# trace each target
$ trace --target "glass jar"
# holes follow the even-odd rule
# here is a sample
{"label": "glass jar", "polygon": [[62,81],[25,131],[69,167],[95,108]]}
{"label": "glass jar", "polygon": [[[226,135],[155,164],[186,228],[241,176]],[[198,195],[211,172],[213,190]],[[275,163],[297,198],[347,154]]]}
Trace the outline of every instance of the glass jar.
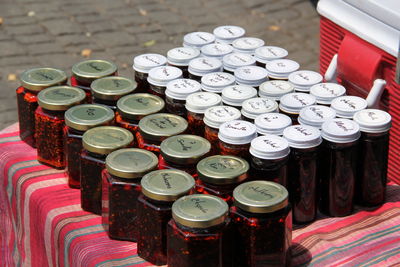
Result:
{"label": "glass jar", "polygon": [[187,112],[185,106],[186,102],[186,98],[191,94],[201,91],[201,87],[200,83],[194,80],[188,79],[178,79],[173,81],[172,81],[167,84],[167,88],[165,92],[166,96],[166,110],[170,113],[181,116],[187,118]]}
{"label": "glass jar", "polygon": [[256,49],[261,47],[265,44],[264,40],[258,38],[252,37],[242,37],[233,41],[232,44],[234,51],[238,52],[252,55],[254,54]]}
{"label": "glass jar", "polygon": [[326,121],[333,119],[336,117],[336,113],[333,109],[326,106],[318,105],[311,105],[313,106],[308,106],[301,109],[299,114],[298,121],[301,125],[307,125],[315,127],[319,129],[321,129],[322,124]]}
{"label": "glass jar", "polygon": [[299,63],[295,61],[288,59],[277,59],[267,62],[265,67],[268,73],[268,76],[270,80],[288,80],[288,76],[293,72],[297,71],[300,67]]}
{"label": "glass jar", "polygon": [[201,50],[202,56],[207,57],[214,57],[220,60],[226,55],[227,55],[233,52],[233,48],[229,44],[217,43],[213,43],[201,47]]}
{"label": "glass jar", "polygon": [[331,105],[332,100],[338,97],[343,96],[346,94],[346,89],[342,85],[335,83],[318,83],[320,84],[313,85],[310,89],[310,94],[314,96],[316,99],[316,103],[322,105]]}
{"label": "glass jar", "polygon": [[184,78],[188,78],[188,69],[189,63],[191,60],[200,56],[200,50],[195,48],[185,47],[178,47],[172,49],[167,52],[167,57],[168,65],[176,67],[182,70]]}
{"label": "glass jar", "polygon": [[201,79],[201,87],[203,91],[204,91],[221,94],[222,91],[225,87],[230,86],[235,84],[235,77],[232,75],[228,73],[222,72],[212,72],[214,73],[205,74]]}
{"label": "glass jar", "polygon": [[80,156],[82,148],[82,137],[85,131],[101,125],[109,125],[113,123],[114,117],[114,112],[106,106],[93,104],[85,104],[72,107],[65,112],[65,123],[66,125],[64,129],[65,143],[65,148],[64,148],[66,164],[66,171],[68,178],[68,183],[71,188],[80,188]]}
{"label": "glass jar", "polygon": [[222,91],[222,102],[226,105],[235,107],[240,109],[244,101],[257,96],[257,90],[254,88],[250,86],[246,85],[230,85],[232,86],[225,87]]}
{"label": "glass jar", "polygon": [[245,120],[252,122],[260,115],[267,113],[276,112],[278,112],[278,103],[275,101],[271,99],[265,98],[259,97],[261,98],[253,98],[246,100],[242,103],[242,107],[241,112]]}
{"label": "glass jar", "polygon": [[197,165],[197,170],[198,178],[196,181],[196,187],[195,189],[197,193],[202,194],[213,195],[221,198],[230,205],[233,201],[233,191],[236,186],[247,180],[248,176],[249,165],[247,161],[238,157],[226,155],[216,155],[214,156],[208,157],[200,161]]}
{"label": "glass jar", "polygon": [[259,88],[259,96],[272,99],[276,101],[279,101],[281,97],[287,94],[294,92],[294,86],[290,83],[288,81],[280,80],[271,80],[273,81],[268,81],[261,84]]}
{"label": "glass jar", "polygon": [[165,99],[165,92],[168,82],[172,81],[176,79],[182,78],[182,72],[179,68],[170,66],[160,66],[162,67],[157,67],[150,70],[148,74],[148,78],[147,78],[149,85],[149,93],[156,95],[164,99]]}
{"label": "glass jar", "polygon": [[107,233],[111,239],[124,240],[132,241],[136,242],[139,234],[137,226],[138,222],[137,218],[138,214],[138,200],[141,190],[141,178],[146,174],[156,169],[158,161],[156,156],[152,153],[145,150],[134,148],[120,149],[110,153],[106,158],[105,163],[105,168],[101,174],[101,184],[102,192],[101,197],[102,219],[102,223]]}
{"label": "glass jar", "polygon": [[283,137],[288,141],[291,150],[289,158],[288,188],[290,200],[293,210],[293,219],[295,223],[302,224],[311,222],[315,220],[317,212],[318,186],[319,181],[318,176],[320,155],[325,157],[324,153],[320,153],[320,145],[322,141],[320,131],[315,127],[300,125],[296,125],[286,128],[283,133]]}
{"label": "glass jar", "polygon": [[280,111],[291,118],[292,122],[292,124],[298,124],[298,117],[301,109],[308,106],[314,105],[316,101],[315,97],[309,94],[303,93],[290,93],[281,97],[279,107]]}
{"label": "glass jar", "polygon": [[189,194],[193,188],[195,183],[194,179],[188,174],[183,171],[177,170],[158,170],[147,174],[141,179],[142,194],[138,197],[137,216],[136,223],[138,230],[137,247],[138,255],[145,260],[156,265],[163,265],[167,264],[167,227],[168,223],[172,218],[172,204],[182,196]]}
{"label": "glass jar", "polygon": [[251,159],[250,163],[251,167],[250,174],[252,180],[259,180],[272,181],[280,184],[288,188],[288,163],[290,150],[288,140],[276,135],[267,135],[265,136],[260,136],[252,140],[250,148]]}
{"label": "glass jar", "polygon": [[149,71],[153,68],[167,65],[167,59],[163,55],[157,54],[153,54],[142,54],[134,57],[133,62],[133,67],[135,79],[138,85],[136,92],[145,93],[150,91],[149,84],[147,80]]}
{"label": "glass jar", "polygon": [[323,79],[322,75],[317,72],[313,71],[305,70],[301,70],[293,72],[288,76],[288,81],[294,86],[296,91],[303,92],[310,92],[310,88],[315,85],[321,83]]}
{"label": "glass jar", "polygon": [[357,175],[358,147],[358,141],[360,134],[359,125],[354,121],[346,119],[336,119],[325,122],[322,126],[322,136],[324,140],[321,153],[322,157],[320,167],[321,176],[320,203],[320,211],[328,215],[336,217],[347,216],[353,212],[354,204],[354,197],[355,183]]}
{"label": "glass jar", "polygon": [[225,72],[232,74],[234,73],[235,69],[240,68],[238,67],[250,66],[255,65],[255,59],[251,55],[243,53],[239,53],[235,52],[227,55],[222,58],[223,67]]}
{"label": "glass jar", "polygon": [[221,43],[230,44],[235,40],[245,35],[245,29],[241,27],[237,26],[229,25],[223,25],[225,26],[220,26],[214,29],[213,33],[216,38],[216,42]]}
{"label": "glass jar", "polygon": [[228,209],[228,205],[221,199],[215,196],[194,194],[182,197],[172,204],[172,215],[173,219],[168,223],[167,230],[167,261],[169,267],[192,267],[213,266],[218,267],[231,266],[232,262],[231,255],[232,238],[229,226]]}
{"label": "glass jar", "polygon": [[212,34],[208,32],[193,32],[186,34],[183,38],[183,46],[186,47],[190,47],[199,49],[203,46],[213,43],[215,40],[215,36]]}
{"label": "glass jar", "polygon": [[272,46],[263,46],[261,47],[260,47],[255,50],[254,57],[255,57],[257,66],[263,67],[265,68],[267,63],[270,61],[278,59],[283,59],[287,57],[288,53],[288,51],[280,47]]}
{"label": "glass jar", "polygon": [[341,118],[352,119],[355,113],[361,110],[366,109],[368,104],[366,100],[360,97],[356,96],[342,96],[336,98],[332,100],[331,105],[330,107],[336,111],[337,117]]}
{"label": "glass jar", "polygon": [[39,92],[37,99],[39,107],[35,110],[35,135],[37,150],[37,159],[40,163],[59,169],[63,169],[65,166],[64,143],[63,129],[65,125],[64,114],[67,109],[75,105],[81,104],[85,100],[86,94],[80,89],[67,86],[53,86]]}
{"label": "glass jar", "polygon": [[245,66],[247,67],[243,67],[237,68],[234,72],[234,74],[237,84],[248,85],[253,87],[257,89],[258,90],[260,85],[266,81],[268,80],[268,73],[265,68],[260,67],[256,66]]}
{"label": "glass jar", "polygon": [[284,129],[292,125],[292,120],[286,115],[279,113],[264,113],[266,114],[259,115],[254,121],[254,123],[257,129],[258,134],[265,135],[273,134],[276,135],[282,136],[283,134]]}
{"label": "glass jar", "polygon": [[99,215],[101,215],[102,209],[102,184],[101,173],[105,166],[105,162],[107,155],[116,150],[133,145],[133,135],[127,130],[119,127],[111,126],[100,126],[88,130],[83,134],[82,141],[83,148],[80,159],[81,163],[81,206],[83,210]]}
{"label": "glass jar", "polygon": [[200,82],[202,77],[206,74],[216,72],[220,72],[224,69],[222,69],[222,61],[216,58],[210,58],[200,57],[194,59],[189,62],[188,73],[189,71],[189,78],[197,81]]}

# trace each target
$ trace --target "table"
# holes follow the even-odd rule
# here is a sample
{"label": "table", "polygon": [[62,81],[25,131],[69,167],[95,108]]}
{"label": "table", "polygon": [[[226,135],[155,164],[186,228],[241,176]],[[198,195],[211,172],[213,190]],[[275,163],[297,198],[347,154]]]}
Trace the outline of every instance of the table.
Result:
{"label": "table", "polygon": [[[18,125],[14,124],[0,132],[0,266],[139,266],[152,266],[137,255],[136,243],[110,240],[104,231],[100,217],[84,211],[80,207],[80,190],[68,188],[65,171],[56,170],[40,164],[36,161],[36,150],[23,143],[18,137]],[[389,266],[400,265],[400,186],[388,183],[387,202],[377,210],[359,210],[354,215],[341,218],[329,218],[321,216],[316,222],[303,227],[296,226],[293,232],[293,266],[375,266]]]}

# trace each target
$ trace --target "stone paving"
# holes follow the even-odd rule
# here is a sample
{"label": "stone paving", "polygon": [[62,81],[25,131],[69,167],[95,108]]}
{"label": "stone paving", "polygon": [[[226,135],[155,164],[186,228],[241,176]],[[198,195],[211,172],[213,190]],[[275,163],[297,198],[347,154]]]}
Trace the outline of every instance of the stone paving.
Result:
{"label": "stone paving", "polygon": [[315,9],[308,0],[67,0],[0,0],[0,129],[16,121],[17,116],[15,90],[19,83],[17,78],[21,72],[29,68],[43,66],[59,68],[65,70],[70,74],[71,65],[87,58],[109,59],[117,63],[121,76],[134,77],[131,67],[133,55],[148,52],[155,52],[165,54],[169,49],[181,45],[183,34],[193,31],[212,31],[216,26],[230,24],[244,27],[247,31],[246,35],[264,39],[268,45],[282,46],[289,51],[289,57],[300,62],[303,69],[317,70],[318,54],[319,19]]}

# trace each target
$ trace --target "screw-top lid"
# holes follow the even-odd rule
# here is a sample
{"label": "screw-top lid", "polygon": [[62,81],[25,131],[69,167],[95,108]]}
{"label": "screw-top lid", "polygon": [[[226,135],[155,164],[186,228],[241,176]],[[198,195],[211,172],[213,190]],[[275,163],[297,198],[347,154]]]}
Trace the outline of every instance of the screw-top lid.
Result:
{"label": "screw-top lid", "polygon": [[310,87],[319,83],[322,82],[323,78],[322,75],[317,72],[313,71],[305,70],[301,70],[291,73],[288,77],[288,79],[290,83],[292,83],[297,91],[308,92],[310,91]]}
{"label": "screw-top lid", "polygon": [[122,117],[134,120],[139,120],[148,115],[152,114],[157,113],[164,109],[165,103],[163,99],[157,96],[151,94],[143,93],[139,93],[137,94],[127,95],[118,100],[117,105],[117,111]]}
{"label": "screw-top lid", "polygon": [[309,94],[303,93],[290,93],[281,97],[279,107],[283,112],[290,113],[299,114],[300,110],[305,107],[312,105],[314,105],[316,101],[315,97]]}
{"label": "screw-top lid", "polygon": [[286,128],[283,132],[283,137],[289,142],[289,146],[295,148],[305,149],[315,147],[321,144],[322,141],[321,134],[318,128],[306,125],[294,125]]}
{"label": "screw-top lid", "polygon": [[214,29],[213,32],[216,38],[217,43],[218,42],[230,44],[236,39],[237,39],[245,35],[245,31],[246,30],[241,27],[237,26],[225,25],[227,26],[220,26]]}
{"label": "screw-top lid", "polygon": [[228,205],[225,201],[218,197],[210,195],[198,194],[194,194],[192,195],[184,196],[175,201],[172,207],[172,216],[175,221],[179,224],[189,227],[196,228],[206,228],[221,224],[225,221],[228,215]]}
{"label": "screw-top lid", "polygon": [[85,131],[91,128],[102,125],[106,125],[110,123],[114,118],[114,112],[108,107],[103,105],[91,104],[82,104],[84,105],[79,105],[69,108],[65,113],[65,124],[70,127],[79,131]]}
{"label": "screw-top lid", "polygon": [[243,37],[237,39],[232,42],[233,49],[241,53],[254,54],[256,49],[263,46],[265,43],[263,39],[252,37]]}
{"label": "screw-top lid", "polygon": [[361,135],[360,130],[358,123],[352,120],[346,119],[338,118],[327,121],[322,124],[322,137],[326,140],[336,143],[344,143],[353,142],[359,139],[360,135]]}
{"label": "screw-top lid", "polygon": [[162,141],[167,138],[171,136],[181,134],[186,131],[188,125],[187,121],[183,118],[179,116],[173,114],[163,113],[157,113],[155,114],[149,115],[143,118],[139,122],[138,127],[141,134],[146,138],[157,141]]}
{"label": "screw-top lid", "polygon": [[298,122],[303,125],[307,125],[316,127],[320,129],[322,125],[325,121],[330,120],[336,117],[336,111],[331,108],[325,106],[317,105],[313,105],[311,106],[305,107],[301,110],[298,118]]}
{"label": "screw-top lid", "polygon": [[185,35],[183,39],[183,46],[187,47],[200,48],[205,45],[213,43],[215,41],[215,37],[213,34],[206,32],[193,32]]}
{"label": "screw-top lid", "polygon": [[249,144],[257,135],[256,126],[248,121],[238,120],[233,120],[235,121],[226,122],[221,125],[219,129],[218,136],[220,140],[226,143],[231,144],[240,145],[245,144]]}
{"label": "screw-top lid", "polygon": [[41,107],[48,110],[60,111],[64,111],[73,106],[81,103],[85,100],[86,96],[85,92],[81,89],[73,87],[67,86],[56,86],[50,87],[44,90],[40,91],[37,98],[38,104]]}
{"label": "screw-top lid", "polygon": [[212,128],[219,129],[220,125],[226,122],[240,119],[241,115],[240,111],[237,109],[233,107],[227,106],[214,106],[216,107],[211,107],[206,110],[204,114],[204,124]]}
{"label": "screw-top lid", "polygon": [[106,77],[94,80],[91,84],[91,88],[93,96],[98,99],[109,100],[117,100],[123,96],[132,93],[137,87],[137,83],[130,79],[122,77],[114,76]]}
{"label": "screw-top lid", "polygon": [[186,98],[186,104],[185,106],[187,110],[191,112],[203,114],[206,110],[207,109],[211,107],[221,105],[222,101],[222,100],[221,96],[215,93],[205,92],[197,92],[199,93],[194,93],[190,95]]}
{"label": "screw-top lid", "polygon": [[194,59],[189,62],[188,72],[193,75],[199,76],[201,77],[208,73],[217,72],[222,71],[222,61],[216,58],[210,58],[200,57]]}
{"label": "screw-top lid", "polygon": [[240,67],[255,65],[256,61],[255,60],[251,55],[243,53],[233,53],[225,56],[224,56],[222,60],[224,69],[228,71],[234,72],[234,70]]}
{"label": "screw-top lid", "polygon": [[243,181],[248,178],[249,165],[247,161],[239,157],[228,155],[215,155],[202,159],[197,165],[198,179],[211,184],[229,184],[238,183]]}
{"label": "screw-top lid", "polygon": [[147,79],[149,83],[156,86],[160,86],[165,87],[168,83],[169,82],[182,77],[182,70],[176,67],[170,66],[159,66],[161,67],[156,67],[150,70],[148,74],[148,78]]}
{"label": "screw-top lid", "polygon": [[268,81],[261,84],[259,88],[259,96],[262,97],[266,97],[279,101],[282,96],[286,94],[291,93],[294,91],[294,86],[290,83],[288,81],[278,80],[271,80],[273,81]]}
{"label": "screw-top lid", "polygon": [[290,149],[287,140],[279,136],[275,135],[263,135],[265,136],[260,136],[252,140],[250,148],[250,154],[258,158],[270,160],[278,159],[286,157],[290,153]]}
{"label": "screw-top lid", "polygon": [[246,85],[234,85],[226,87],[222,90],[222,100],[224,104],[230,105],[238,107],[241,107],[243,102],[246,100],[250,99],[257,96],[257,90],[254,88],[250,86]]}
{"label": "screw-top lid", "polygon": [[280,47],[272,46],[262,46],[264,47],[260,47],[255,50],[255,55],[254,55],[257,61],[265,64],[269,61],[270,61],[278,59],[282,59],[284,58],[288,55],[288,51]]}
{"label": "screw-top lid", "polygon": [[331,108],[335,110],[337,114],[338,117],[347,118],[349,119],[354,118],[353,117],[356,112],[367,108],[367,104],[368,105],[366,100],[360,97],[356,96],[342,96],[334,99],[331,103]]}
{"label": "screw-top lid", "polygon": [[117,72],[117,67],[114,63],[104,60],[87,60],[75,64],[72,68],[72,73],[75,78],[79,81],[90,84],[93,80],[112,75]]}
{"label": "screw-top lid", "polygon": [[143,149],[131,148],[126,148],[114,151],[106,157],[105,165],[108,172],[112,175],[122,178],[127,178],[131,179],[143,177],[145,174],[157,168],[158,163],[158,159],[156,155],[149,151]]}
{"label": "screw-top lid", "polygon": [[288,204],[288,193],[287,189],[283,186],[279,184],[273,182],[267,181],[250,181],[242,184],[235,188],[233,193],[234,201],[234,205],[238,207],[243,210],[253,213],[271,213],[279,210],[285,208]]}
{"label": "screw-top lid", "polygon": [[169,64],[177,66],[188,66],[190,61],[191,60],[200,56],[200,50],[195,48],[187,47],[179,47],[171,49],[167,53],[167,59]]}
{"label": "screw-top lid", "polygon": [[233,52],[233,49],[231,45],[220,43],[213,43],[211,44],[206,45],[202,47],[201,48],[201,52],[203,56],[208,57],[215,57],[221,59],[226,55],[227,55]]}
{"label": "screw-top lid", "polygon": [[231,85],[235,84],[235,77],[232,75],[228,73],[222,72],[215,72],[204,75],[201,79],[201,86],[204,91],[206,91],[216,93],[221,93],[224,88]]}
{"label": "screw-top lid", "polygon": [[64,71],[52,68],[34,68],[23,72],[20,76],[20,82],[23,87],[33,91],[40,91],[44,89],[49,87],[54,86],[65,84],[67,80],[67,76]]}
{"label": "screw-top lid", "polygon": [[260,134],[264,135],[271,134],[279,135],[283,135],[283,130],[291,125],[292,125],[292,121],[289,116],[279,113],[266,113],[256,117],[254,122],[257,128],[257,132]]}
{"label": "screw-top lid", "polygon": [[162,55],[158,54],[142,54],[135,57],[134,56],[133,63],[133,69],[136,71],[144,73],[148,73],[152,68],[158,67],[166,65],[167,61],[166,57]]}
{"label": "screw-top lid", "polygon": [[195,186],[195,182],[192,176],[184,171],[172,169],[166,169],[164,170],[159,170],[153,171],[149,173],[142,177],[141,181],[142,193],[147,197],[155,200],[172,202],[176,200],[182,196],[189,194],[190,190]]}
{"label": "screw-top lid", "polygon": [[376,109],[366,109],[357,112],[354,116],[353,120],[358,123],[362,132],[373,133],[380,133],[388,131],[392,127],[392,122],[391,124],[392,119],[390,114],[384,111]]}
{"label": "screw-top lid", "polygon": [[288,79],[289,74],[298,70],[300,66],[298,62],[288,59],[276,59],[278,60],[273,60],[266,63],[266,68],[269,74],[270,79],[271,78],[278,79]]}
{"label": "screw-top lid", "polygon": [[194,80],[188,79],[178,79],[173,81],[172,81],[167,84],[167,88],[165,92],[166,96],[171,98],[173,99],[182,100],[186,100],[187,97],[191,94],[201,91],[201,87],[200,83]]}
{"label": "screw-top lid", "polygon": [[237,83],[240,84],[248,85],[256,87],[260,86],[262,83],[268,80],[268,73],[265,68],[260,67],[256,66],[246,66],[244,67],[240,67],[235,70],[234,73]]}
{"label": "screw-top lid", "polygon": [[253,120],[258,116],[262,114],[274,112],[278,112],[278,103],[275,101],[271,99],[265,98],[260,98],[262,97],[258,98],[252,98],[247,100],[243,102],[241,111],[242,115],[246,117],[246,118],[253,119]]}
{"label": "screw-top lid", "polygon": [[346,94],[346,89],[342,85],[334,83],[318,83],[320,84],[313,85],[310,89],[310,94],[316,97],[316,102],[319,104],[331,104],[332,100],[338,97],[342,96]]}
{"label": "screw-top lid", "polygon": [[110,126],[100,126],[87,130],[83,135],[82,142],[85,149],[91,152],[99,154],[106,155],[110,153],[115,150],[129,146],[133,141],[133,136],[131,132],[125,129],[120,127]]}

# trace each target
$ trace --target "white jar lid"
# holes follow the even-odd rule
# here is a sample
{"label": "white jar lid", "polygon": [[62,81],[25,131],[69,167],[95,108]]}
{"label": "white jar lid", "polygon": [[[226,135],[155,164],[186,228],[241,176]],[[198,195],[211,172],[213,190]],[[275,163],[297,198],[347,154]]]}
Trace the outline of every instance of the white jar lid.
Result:
{"label": "white jar lid", "polygon": [[283,112],[298,114],[302,108],[306,107],[307,106],[314,105],[316,101],[315,97],[309,94],[303,93],[290,93],[281,97],[279,107]]}
{"label": "white jar lid", "polygon": [[295,90],[297,91],[308,92],[310,91],[310,87],[321,82],[322,82],[323,78],[322,75],[317,72],[313,71],[305,70],[301,70],[291,73],[288,77],[289,82],[293,84],[295,86]]}
{"label": "white jar lid", "polygon": [[361,134],[360,132],[360,128],[357,122],[353,121],[354,120],[340,118],[336,118],[325,122],[322,125],[322,136],[325,140],[336,143],[347,143],[352,142],[358,140]]}
{"label": "white jar lid", "polygon": [[353,120],[358,123],[362,132],[373,133],[380,133],[388,131],[391,127],[392,123],[391,124],[392,119],[389,113],[381,110],[375,109],[365,109],[355,113]]}
{"label": "white jar lid", "polygon": [[183,46],[188,47],[200,48],[205,45],[212,43],[215,41],[215,37],[213,34],[206,32],[193,32],[185,35],[183,39]]}
{"label": "white jar lid", "polygon": [[179,47],[171,49],[167,53],[167,59],[169,64],[177,66],[188,66],[190,61],[191,60],[200,56],[200,52],[198,49],[189,47]]}
{"label": "white jar lid", "polygon": [[333,108],[336,112],[338,117],[347,118],[349,119],[354,118],[353,117],[356,112],[367,108],[367,104],[368,105],[366,100],[360,97],[356,96],[342,96],[334,99],[331,103],[331,108]]}
{"label": "white jar lid", "polygon": [[147,81],[151,84],[157,86],[161,86],[166,87],[167,83],[171,81],[182,77],[182,70],[176,67],[170,66],[161,66],[152,69],[149,71]]}
{"label": "white jar lid", "polygon": [[278,110],[278,103],[272,99],[259,97],[260,98],[252,98],[247,100],[243,102],[241,112],[243,116],[250,119],[254,119],[258,116],[265,113],[277,112]]}
{"label": "white jar lid", "polygon": [[263,135],[265,136],[260,136],[252,140],[250,148],[250,154],[258,158],[270,160],[278,159],[283,158],[289,155],[290,151],[289,144],[287,140],[279,136],[275,135]]}
{"label": "white jar lid", "polygon": [[202,76],[208,73],[217,72],[222,71],[222,61],[216,58],[210,58],[200,57],[194,59],[189,62],[189,66],[188,71],[192,74],[198,76]]}
{"label": "white jar lid", "polygon": [[265,43],[263,39],[252,37],[244,37],[234,40],[232,43],[233,48],[238,52],[252,54],[254,54],[255,50],[260,47],[262,47]]}
{"label": "white jar lid", "polygon": [[308,106],[301,109],[300,112],[298,119],[299,123],[302,124],[316,127],[320,129],[322,124],[326,121],[332,119],[336,117],[336,112],[332,108],[320,105],[311,105],[313,106]]}
{"label": "white jar lid", "polygon": [[279,101],[282,96],[286,94],[291,93],[294,91],[294,86],[290,83],[288,81],[278,80],[271,80],[273,81],[268,81],[261,84],[259,88],[259,96],[262,97],[267,97]]}
{"label": "white jar lid", "polygon": [[292,121],[289,116],[279,113],[267,113],[259,115],[255,119],[255,124],[257,128],[257,133],[265,135],[269,134],[282,135],[284,130],[284,129],[292,125]]}
{"label": "white jar lid", "polygon": [[230,144],[239,145],[246,144],[250,143],[253,139],[257,137],[257,133],[255,125],[247,121],[241,120],[235,120],[223,123],[219,128],[218,136],[220,140],[226,143]]}
{"label": "white jar lid", "polygon": [[294,125],[286,128],[283,132],[283,136],[289,143],[290,147],[303,149],[315,147],[321,144],[322,141],[320,129],[311,126],[303,125]]}
{"label": "white jar lid", "polygon": [[235,70],[234,73],[237,83],[240,84],[248,85],[256,87],[260,86],[262,83],[268,80],[268,73],[266,69],[258,66],[247,66],[243,67],[240,67]]}
{"label": "white jar lid", "polygon": [[320,84],[313,85],[310,89],[310,94],[315,96],[316,98],[316,102],[319,104],[331,104],[332,100],[338,97],[342,96],[346,94],[346,89],[342,85],[335,83],[318,83]]}
{"label": "white jar lid", "polygon": [[256,61],[255,61],[254,57],[248,54],[240,53],[230,53],[232,54],[225,55],[222,60],[224,69],[232,72],[236,69],[240,67],[255,65]]}
{"label": "white jar lid", "polygon": [[134,57],[133,62],[133,69],[138,72],[147,73],[153,68],[166,65],[167,61],[166,57],[162,55],[158,54],[144,54]]}
{"label": "white jar lid", "polygon": [[177,79],[172,81],[167,84],[165,93],[167,97],[169,97],[173,99],[182,100],[186,100],[187,96],[188,96],[193,93],[201,91],[201,87],[200,83],[194,80],[190,79]]}
{"label": "white jar lid", "polygon": [[282,59],[286,57],[288,55],[288,51],[280,47],[272,46],[262,46],[264,47],[260,47],[255,50],[255,55],[254,55],[257,61],[265,64],[269,61],[278,59]]}
{"label": "white jar lid", "polygon": [[207,108],[209,108],[215,106],[221,105],[222,101],[221,96],[217,94],[208,92],[199,92],[191,94],[186,98],[186,104],[185,106],[187,110],[191,112],[203,114]]}
{"label": "white jar lid", "polygon": [[213,32],[216,38],[216,41],[229,44],[231,43],[236,39],[241,37],[245,35],[245,29],[242,29],[244,28],[237,26],[227,25],[225,26],[220,26],[214,29]]}
{"label": "white jar lid", "polygon": [[235,77],[232,75],[228,73],[222,72],[212,72],[214,73],[209,73],[205,75],[201,78],[201,86],[204,91],[212,92],[217,93],[221,93],[224,88],[231,85],[235,84]]}
{"label": "white jar lid", "polygon": [[266,68],[269,74],[269,77],[277,79],[287,79],[290,73],[297,71],[300,67],[299,63],[295,61],[288,59],[276,59],[278,60],[273,60],[266,63]]}
{"label": "white jar lid", "polygon": [[204,122],[208,127],[219,129],[219,128],[223,123],[231,121],[240,119],[241,115],[240,111],[236,108],[228,106],[215,106],[210,108],[209,108],[205,111],[204,116]]}
{"label": "white jar lid", "polygon": [[246,100],[257,96],[257,90],[254,88],[250,86],[246,85],[233,85],[231,86],[225,87],[222,91],[222,99],[223,103],[229,105],[239,107],[241,107],[243,102]]}
{"label": "white jar lid", "polygon": [[211,43],[213,44],[209,44],[202,47],[201,50],[202,55],[206,57],[216,57],[222,59],[222,57],[233,52],[233,47],[227,44],[217,43]]}

